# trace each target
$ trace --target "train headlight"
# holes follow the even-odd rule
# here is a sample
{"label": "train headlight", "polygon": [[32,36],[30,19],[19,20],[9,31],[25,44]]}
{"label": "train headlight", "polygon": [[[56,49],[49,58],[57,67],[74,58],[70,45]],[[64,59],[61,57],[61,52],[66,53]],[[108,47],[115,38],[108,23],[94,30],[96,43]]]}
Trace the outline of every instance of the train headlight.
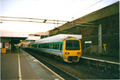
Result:
{"label": "train headlight", "polygon": [[77,52],[77,54],[81,54],[81,52]]}
{"label": "train headlight", "polygon": [[64,53],[67,55],[70,53],[68,52]]}

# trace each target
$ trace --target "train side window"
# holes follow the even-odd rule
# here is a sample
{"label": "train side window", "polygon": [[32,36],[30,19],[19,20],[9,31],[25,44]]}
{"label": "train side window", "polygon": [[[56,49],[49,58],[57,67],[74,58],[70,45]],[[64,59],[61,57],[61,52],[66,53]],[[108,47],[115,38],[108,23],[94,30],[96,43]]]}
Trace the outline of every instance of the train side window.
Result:
{"label": "train side window", "polygon": [[49,49],[52,49],[52,44],[49,44]]}
{"label": "train side window", "polygon": [[51,49],[53,49],[53,44],[51,44]]}
{"label": "train side window", "polygon": [[62,49],[62,42],[60,45],[60,52]]}
{"label": "train side window", "polygon": [[49,48],[49,45],[45,45],[47,44],[43,45],[43,48]]}
{"label": "train side window", "polygon": [[43,45],[41,43],[40,47],[43,48]]}
{"label": "train side window", "polygon": [[34,47],[37,48],[36,44]]}
{"label": "train side window", "polygon": [[57,44],[55,44],[55,49],[57,49]]}
{"label": "train side window", "polygon": [[46,48],[49,48],[49,45],[47,43]]}
{"label": "train side window", "polygon": [[52,49],[52,44],[50,44],[50,49]]}
{"label": "train side window", "polygon": [[38,44],[37,43],[37,48],[39,48]]}
{"label": "train side window", "polygon": [[58,44],[55,44],[55,49],[59,49],[59,48]]}
{"label": "train side window", "polygon": [[54,50],[55,48],[55,43],[54,45]]}
{"label": "train side window", "polygon": [[52,44],[52,49],[54,49],[54,44]]}
{"label": "train side window", "polygon": [[39,48],[41,48],[41,45],[39,43]]}
{"label": "train side window", "polygon": [[59,44],[57,44],[57,50],[59,50]]}

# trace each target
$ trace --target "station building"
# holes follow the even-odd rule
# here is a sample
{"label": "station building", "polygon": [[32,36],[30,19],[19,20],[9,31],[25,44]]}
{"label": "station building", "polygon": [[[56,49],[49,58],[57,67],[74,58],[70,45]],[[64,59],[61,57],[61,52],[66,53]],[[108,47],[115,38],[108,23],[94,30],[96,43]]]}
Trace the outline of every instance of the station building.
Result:
{"label": "station building", "polygon": [[28,47],[29,42],[30,43],[34,43],[36,41],[34,40],[39,40],[43,38],[49,37],[49,32],[36,32],[32,34],[28,34],[28,37],[23,41],[21,42],[23,43],[19,43],[23,46],[21,47]]}
{"label": "station building", "polygon": [[15,47],[16,47],[25,46],[23,45],[27,42],[30,43],[36,41],[34,40],[38,40],[49,36],[49,32],[39,32],[31,34],[24,32],[17,32],[2,30],[0,30],[0,34],[1,38],[0,41],[1,39],[0,43],[0,47],[1,51],[0,49],[1,53],[9,53],[14,52]]}

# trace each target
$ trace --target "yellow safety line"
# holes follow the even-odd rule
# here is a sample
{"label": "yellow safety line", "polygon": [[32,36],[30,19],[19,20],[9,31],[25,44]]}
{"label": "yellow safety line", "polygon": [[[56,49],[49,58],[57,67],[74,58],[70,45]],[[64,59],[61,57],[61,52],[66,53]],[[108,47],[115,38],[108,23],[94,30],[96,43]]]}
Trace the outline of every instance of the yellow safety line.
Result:
{"label": "yellow safety line", "polygon": [[19,80],[22,80],[21,71],[20,61],[19,52],[18,53],[18,61],[19,73],[19,78],[18,76]]}

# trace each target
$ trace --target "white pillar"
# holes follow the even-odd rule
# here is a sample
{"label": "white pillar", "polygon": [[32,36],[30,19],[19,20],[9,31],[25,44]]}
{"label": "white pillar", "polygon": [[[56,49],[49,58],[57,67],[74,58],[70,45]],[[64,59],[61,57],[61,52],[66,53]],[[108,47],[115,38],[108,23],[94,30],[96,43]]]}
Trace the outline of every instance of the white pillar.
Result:
{"label": "white pillar", "polygon": [[100,24],[98,28],[98,53],[101,54],[102,52],[102,25]]}

